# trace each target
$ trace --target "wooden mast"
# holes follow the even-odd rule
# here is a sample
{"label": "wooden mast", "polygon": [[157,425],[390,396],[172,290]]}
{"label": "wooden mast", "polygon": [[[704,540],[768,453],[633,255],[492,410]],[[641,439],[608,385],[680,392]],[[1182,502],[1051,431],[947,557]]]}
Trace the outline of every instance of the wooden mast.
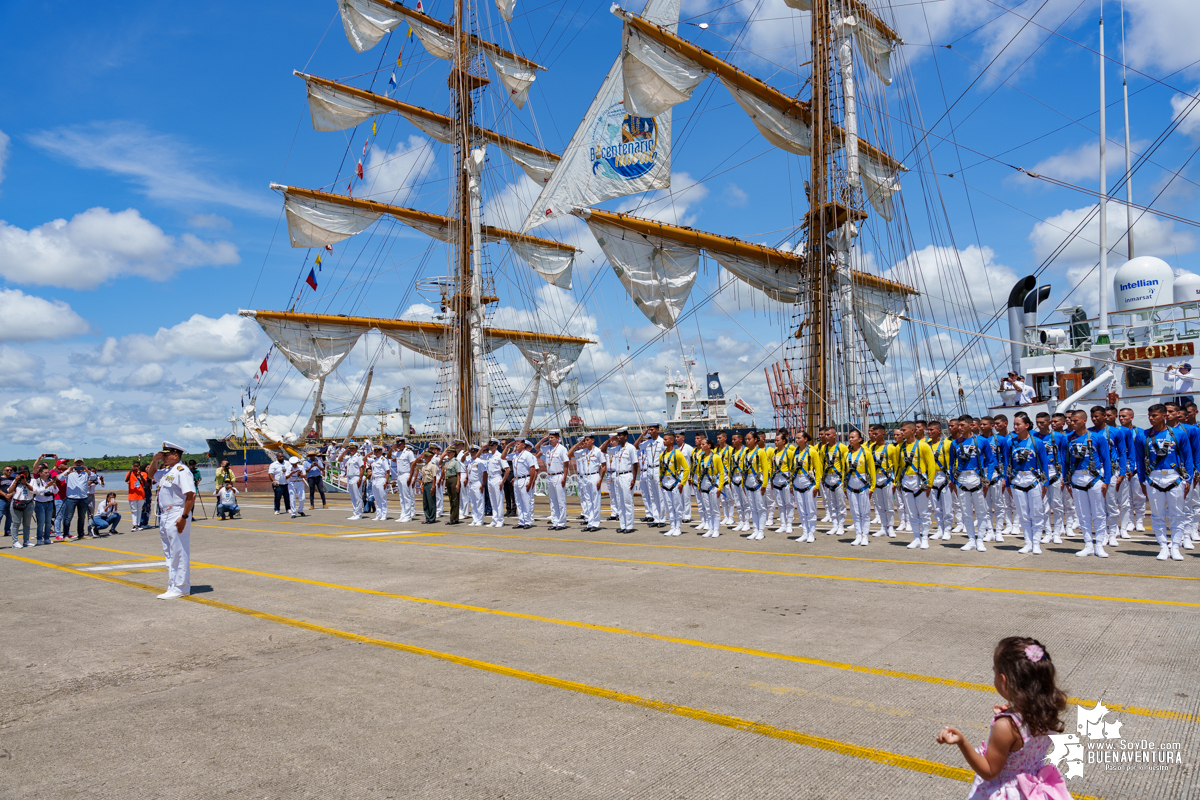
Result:
{"label": "wooden mast", "polygon": [[808,341],[804,379],[804,426],[810,437],[814,437],[819,427],[829,424],[828,400],[830,387],[827,371],[832,340],[832,321],[830,297],[832,285],[826,263],[825,235],[834,228],[827,226],[827,214],[822,213],[829,199],[829,182],[827,154],[832,151],[832,120],[830,96],[830,36],[831,30],[829,0],[812,0],[812,97],[810,103],[812,122],[811,176],[809,189],[808,242],[805,254],[808,265],[802,283],[807,297],[808,315],[806,330]]}
{"label": "wooden mast", "polygon": [[451,76],[451,83],[457,94],[456,122],[457,146],[456,185],[460,228],[453,306],[458,326],[454,358],[459,376],[456,389],[459,435],[469,443],[474,440],[473,361],[471,329],[473,310],[471,303],[471,265],[472,243],[470,205],[465,166],[470,153],[471,107],[469,69],[469,47],[467,25],[464,13],[464,0],[455,0],[454,31],[457,43],[457,53]]}

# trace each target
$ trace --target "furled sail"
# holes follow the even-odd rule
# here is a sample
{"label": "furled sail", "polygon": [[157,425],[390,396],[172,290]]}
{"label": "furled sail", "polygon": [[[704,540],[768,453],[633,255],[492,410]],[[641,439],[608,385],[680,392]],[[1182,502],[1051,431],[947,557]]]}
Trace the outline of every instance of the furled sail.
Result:
{"label": "furled sail", "polygon": [[298,321],[267,319],[257,319],[259,325],[293,366],[306,377],[312,380],[321,379],[333,372],[353,347],[363,331],[327,326],[315,325]]}
{"label": "furled sail", "polygon": [[777,147],[802,156],[810,155],[812,142],[811,126],[797,115],[790,113],[739,87],[724,77],[720,82],[727,88],[734,99],[751,120],[762,136]]}
{"label": "furled sail", "polygon": [[697,275],[700,253],[700,249],[607,223],[588,215],[586,222],[636,306],[652,323],[665,330],[673,327],[687,300]]}
{"label": "furled sail", "polygon": [[664,113],[677,104],[689,99],[694,88],[706,78],[708,73],[704,68],[625,24],[623,31],[623,46],[622,67],[625,93],[624,102],[627,113],[642,117],[653,117]]}
{"label": "furled sail", "polygon": [[[320,379],[334,370],[362,335],[374,329],[404,347],[432,359],[445,362],[454,359],[455,327],[444,323],[269,311],[239,310],[239,315],[253,318],[298,370],[311,379]],[[567,375],[591,340],[577,337],[485,327],[483,334],[485,352],[491,353],[509,343],[517,347],[533,368],[556,387]]]}
{"label": "furled sail", "polygon": [[881,364],[885,363],[892,343],[899,334],[902,324],[902,315],[905,311],[905,294],[896,291],[856,286],[853,292],[853,301],[858,329],[871,352]]}
{"label": "furled sail", "polygon": [[[270,186],[283,193],[290,240],[293,247],[321,247],[341,241],[364,230],[385,214],[439,241],[450,244],[456,241],[457,220],[449,217],[372,201],[276,184]],[[572,246],[552,240],[487,225],[481,227],[482,240],[486,243],[506,241],[515,254],[548,282],[561,288],[571,289],[573,263],[577,251]]]}
{"label": "furled sail", "polygon": [[793,304],[800,301],[800,284],[799,275],[795,268],[777,259],[773,262],[768,258],[756,257],[709,250],[705,252],[732,274],[745,283],[764,293],[770,299],[783,303]]}
{"label": "furled sail", "polygon": [[511,23],[514,8],[516,4],[516,0],[496,0],[496,4],[499,11],[504,20]]}
{"label": "furled sail", "polygon": [[895,215],[893,197],[900,189],[900,181],[896,171],[891,170],[875,158],[864,154],[859,160],[860,174],[864,182],[865,195],[873,208],[883,219],[891,221]]}
{"label": "furled sail", "polygon": [[[891,69],[890,60],[896,45],[900,43],[899,37],[885,25],[862,2],[849,2],[846,7],[848,13],[857,17],[860,24],[855,27],[855,36],[862,59],[885,85],[891,85],[893,79]],[[803,11],[812,11],[812,0],[784,0],[785,4],[792,8]]]}
{"label": "furled sail", "polygon": [[[429,53],[439,59],[455,61],[457,47],[453,26],[389,0],[338,0],[348,40],[358,52],[363,52],[378,43],[384,34],[404,24],[409,27]],[[468,35],[469,56],[482,51],[498,75],[510,98],[518,108],[523,108],[530,86],[536,78],[537,64],[473,35]]]}
{"label": "furled sail", "polygon": [[[576,209],[596,204],[605,200],[670,187],[671,115],[669,111],[656,116],[642,117],[629,113],[624,104],[623,59],[619,56],[614,62],[593,101],[567,147],[560,162],[531,209],[521,231],[526,231]],[[644,15],[647,20],[671,29],[677,27],[681,0],[648,0]]]}
{"label": "furled sail", "polygon": [[[310,110],[314,129],[322,131],[335,131],[349,129],[372,117],[394,111],[435,140],[445,144],[452,144],[456,139],[453,120],[446,116],[375,93],[294,71],[306,81]],[[496,145],[532,179],[541,185],[547,182],[560,159],[559,155],[484,128],[474,127],[471,133]]]}

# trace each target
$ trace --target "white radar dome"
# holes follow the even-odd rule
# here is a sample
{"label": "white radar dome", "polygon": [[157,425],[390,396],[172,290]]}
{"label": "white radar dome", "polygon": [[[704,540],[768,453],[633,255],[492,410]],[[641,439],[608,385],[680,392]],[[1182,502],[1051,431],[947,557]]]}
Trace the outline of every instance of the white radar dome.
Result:
{"label": "white radar dome", "polygon": [[1175,277],[1173,288],[1173,297],[1175,303],[1195,302],[1200,301],[1200,275],[1188,272],[1184,272]]}
{"label": "white radar dome", "polygon": [[1173,302],[1174,271],[1166,262],[1158,258],[1143,256],[1129,260],[1115,272],[1114,283],[1115,312],[1153,307]]}

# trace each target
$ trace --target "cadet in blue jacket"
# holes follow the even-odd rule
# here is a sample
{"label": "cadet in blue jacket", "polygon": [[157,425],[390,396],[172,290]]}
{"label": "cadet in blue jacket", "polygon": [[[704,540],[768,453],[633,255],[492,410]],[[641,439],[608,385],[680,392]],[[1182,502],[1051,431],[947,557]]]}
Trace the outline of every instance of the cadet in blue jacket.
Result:
{"label": "cadet in blue jacket", "polygon": [[1145,489],[1151,513],[1152,527],[1160,548],[1158,560],[1184,560],[1179,548],[1184,534],[1183,515],[1184,500],[1190,488],[1190,476],[1195,472],[1190,443],[1187,435],[1181,435],[1183,426],[1167,427],[1167,407],[1161,404],[1154,404],[1148,410],[1151,427],[1145,430],[1145,458],[1138,466],[1139,477]]}
{"label": "cadet in blue jacket", "polygon": [[1068,438],[1068,452],[1067,473],[1085,545],[1076,555],[1081,556],[1096,555],[1103,558],[1109,557],[1104,548],[1107,532],[1105,496],[1112,473],[1108,439],[1103,433],[1087,430],[1088,413],[1078,408],[1068,415],[1074,430]]}
{"label": "cadet in blue jacket", "polygon": [[1009,489],[1026,543],[1018,552],[1041,554],[1040,535],[1044,520],[1043,513],[1045,494],[1045,483],[1050,464],[1045,447],[1040,440],[1031,435],[1032,423],[1026,412],[1016,412],[1013,419],[1014,434],[1009,451]]}
{"label": "cadet in blue jacket", "polygon": [[965,415],[959,418],[958,436],[951,446],[951,459],[953,490],[960,499],[963,520],[969,541],[961,549],[965,551],[976,550],[980,552],[985,551],[983,540],[989,521],[988,506],[985,495],[994,474],[990,447],[984,437],[970,433],[972,417]]}
{"label": "cadet in blue jacket", "polygon": [[1040,411],[1036,418],[1037,431],[1032,434],[1041,441],[1047,452],[1049,467],[1046,480],[1046,491],[1044,507],[1044,525],[1041,534],[1041,543],[1053,542],[1060,545],[1066,532],[1063,495],[1067,438],[1066,434],[1052,430],[1050,413]]}

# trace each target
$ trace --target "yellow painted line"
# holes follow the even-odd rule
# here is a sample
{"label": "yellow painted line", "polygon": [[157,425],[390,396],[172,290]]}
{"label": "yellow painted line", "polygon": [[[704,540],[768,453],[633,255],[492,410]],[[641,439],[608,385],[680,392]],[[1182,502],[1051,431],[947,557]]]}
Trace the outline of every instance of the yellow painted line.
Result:
{"label": "yellow painted line", "polygon": [[695,564],[557,553],[434,542],[414,541],[403,539],[388,539],[387,542],[482,551],[606,562],[695,569],[701,570],[807,578],[811,579],[913,587],[951,589],[965,591],[1018,595],[1068,598],[1155,605],[1200,608],[1199,602],[1176,601],[1070,593],[971,586],[966,585],[833,575]]}
{"label": "yellow painted line", "polygon": [[[184,600],[263,620],[344,640],[434,659],[511,678],[703,722],[900,768],[968,783],[974,779],[974,771],[929,760],[813,735],[772,725],[605,688],[395,641],[380,639],[191,595]],[[117,583],[134,588],[156,592],[157,588],[110,576],[88,573],[68,567],[5,554],[0,554],[29,563]]]}
{"label": "yellow painted line", "polygon": [[[192,567],[206,567],[307,585],[434,606],[607,633],[789,662],[936,685],[991,693],[995,690],[992,685],[886,669],[745,647],[590,623],[406,595],[335,583],[221,565],[193,562]],[[1182,720],[1188,722],[1198,721],[1196,716],[1189,713],[1107,703],[1108,707],[1116,711],[1155,718]],[[1096,701],[1068,697],[1068,702],[1074,705],[1089,704],[1093,707]],[[98,549],[107,549],[92,545],[81,545]]]}
{"label": "yellow painted line", "polygon": [[[735,550],[713,547],[649,543],[589,540],[560,537],[549,537],[509,534],[498,534],[455,530],[444,532],[448,535],[511,539],[520,539],[613,546],[683,550],[698,552],[758,556],[770,556],[794,558],[806,558],[841,561],[923,566],[934,566],[1076,575],[1195,581],[1200,581],[1200,577],[1100,571],[1075,570],[999,565],[984,563],[967,563],[825,555],[803,550],[793,551]],[[1156,544],[1150,539],[1149,544]]]}

